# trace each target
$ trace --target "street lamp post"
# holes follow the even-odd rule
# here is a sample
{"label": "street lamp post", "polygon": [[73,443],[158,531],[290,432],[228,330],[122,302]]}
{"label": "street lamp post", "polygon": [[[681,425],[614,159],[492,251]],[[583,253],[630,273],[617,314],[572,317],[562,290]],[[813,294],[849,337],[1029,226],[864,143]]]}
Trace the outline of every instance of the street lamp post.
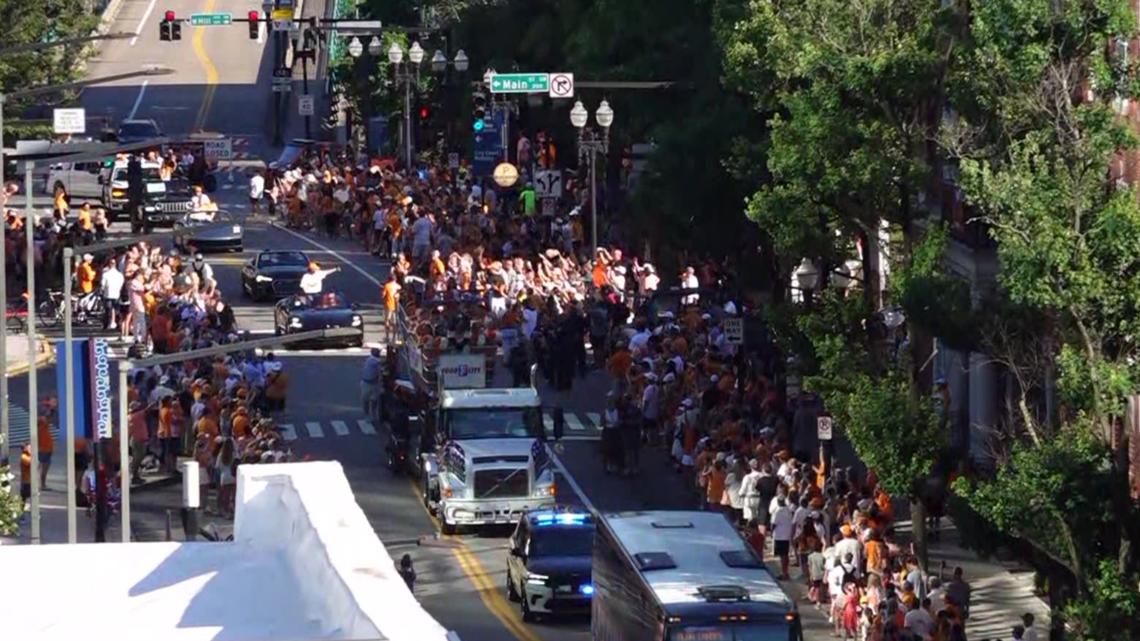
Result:
{"label": "street lamp post", "polygon": [[[396,82],[404,85],[404,111],[405,165],[408,171],[412,169],[414,152],[413,133],[413,123],[411,103],[411,93],[413,85],[418,86],[420,65],[423,63],[426,53],[418,41],[414,41],[406,52],[408,61],[404,63],[405,52],[398,42],[393,42],[387,51],[388,59],[393,68]],[[432,72],[441,73],[446,70],[448,63],[446,56],[437,49],[431,60]],[[457,71],[465,72],[469,65],[469,60],[461,49],[456,55],[453,63]]]}
{"label": "street lamp post", "polygon": [[596,179],[596,161],[598,153],[608,154],[610,128],[614,118],[614,113],[607,100],[602,100],[595,112],[595,118],[599,128],[588,127],[589,113],[580,100],[575,102],[570,112],[571,123],[578,131],[578,143],[579,161],[587,152],[590,157],[589,172],[590,176],[592,237],[593,254],[596,260],[598,245],[598,217]]}

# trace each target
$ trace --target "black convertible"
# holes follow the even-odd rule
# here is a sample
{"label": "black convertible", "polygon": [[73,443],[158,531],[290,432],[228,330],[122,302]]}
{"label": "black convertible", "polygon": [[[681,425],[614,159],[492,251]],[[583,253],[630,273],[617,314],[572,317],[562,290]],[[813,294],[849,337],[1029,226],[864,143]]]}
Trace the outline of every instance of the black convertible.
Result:
{"label": "black convertible", "polygon": [[275,333],[279,335],[334,328],[348,328],[357,329],[359,333],[343,337],[318,339],[313,343],[320,346],[331,345],[362,347],[364,342],[364,323],[356,305],[349,302],[340,292],[329,291],[318,294],[309,295],[301,293],[290,296],[278,302],[274,310],[274,321]]}
{"label": "black convertible", "polygon": [[242,269],[241,278],[243,294],[255,300],[277,299],[299,293],[301,279],[308,270],[310,260],[304,252],[289,250],[267,250],[250,259]]}

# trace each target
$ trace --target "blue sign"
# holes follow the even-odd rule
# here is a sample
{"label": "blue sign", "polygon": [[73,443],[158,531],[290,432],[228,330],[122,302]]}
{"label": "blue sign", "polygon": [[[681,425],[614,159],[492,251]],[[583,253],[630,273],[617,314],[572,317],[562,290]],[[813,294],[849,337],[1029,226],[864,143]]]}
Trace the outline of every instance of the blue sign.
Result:
{"label": "blue sign", "polygon": [[505,149],[502,139],[502,132],[506,114],[502,112],[493,112],[491,117],[485,120],[483,129],[474,133],[474,150],[472,166],[472,172],[477,177],[490,177],[493,173],[495,167],[505,159]]}
{"label": "blue sign", "polygon": [[[72,343],[71,359],[72,357],[73,387],[75,395],[73,402],[75,417],[74,422],[76,437],[91,438],[91,432],[89,419],[88,392],[90,384],[88,364],[89,339],[75,339]],[[56,352],[56,374],[59,399],[58,408],[58,427],[60,440],[67,438],[67,423],[68,406],[66,395],[66,351],[64,342],[60,341],[55,344]]]}

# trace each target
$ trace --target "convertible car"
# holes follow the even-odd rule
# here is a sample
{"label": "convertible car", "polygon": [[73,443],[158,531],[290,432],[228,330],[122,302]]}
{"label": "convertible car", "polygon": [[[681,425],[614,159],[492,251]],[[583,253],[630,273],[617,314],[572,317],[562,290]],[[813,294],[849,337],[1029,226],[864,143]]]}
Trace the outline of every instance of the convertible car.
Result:
{"label": "convertible car", "polygon": [[267,250],[261,252],[246,263],[241,272],[242,289],[244,294],[254,300],[278,299],[298,293],[302,276],[307,272],[310,259],[304,252],[292,250]]}
{"label": "convertible car", "polygon": [[361,347],[364,341],[364,323],[356,305],[351,303],[340,292],[331,291],[313,295],[296,294],[283,299],[276,304],[274,312],[275,333],[279,335],[332,328],[349,328],[358,329],[360,333],[349,336],[316,340],[315,344],[321,346],[337,345]]}
{"label": "convertible car", "polygon": [[206,215],[197,213],[187,213],[174,224],[173,241],[175,247],[185,252],[199,251],[226,250],[241,251],[243,247],[243,228],[228,212],[212,212],[213,220],[209,219]]}

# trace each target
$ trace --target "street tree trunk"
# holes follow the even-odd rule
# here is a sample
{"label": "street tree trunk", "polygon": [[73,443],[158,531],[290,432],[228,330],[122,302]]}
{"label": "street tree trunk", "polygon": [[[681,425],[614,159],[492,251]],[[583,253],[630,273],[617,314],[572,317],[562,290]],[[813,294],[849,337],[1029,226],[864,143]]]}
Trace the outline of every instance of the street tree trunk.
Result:
{"label": "street tree trunk", "polygon": [[924,574],[928,571],[928,549],[925,506],[921,498],[916,499],[912,498],[910,507],[911,511],[912,529],[915,552]]}

